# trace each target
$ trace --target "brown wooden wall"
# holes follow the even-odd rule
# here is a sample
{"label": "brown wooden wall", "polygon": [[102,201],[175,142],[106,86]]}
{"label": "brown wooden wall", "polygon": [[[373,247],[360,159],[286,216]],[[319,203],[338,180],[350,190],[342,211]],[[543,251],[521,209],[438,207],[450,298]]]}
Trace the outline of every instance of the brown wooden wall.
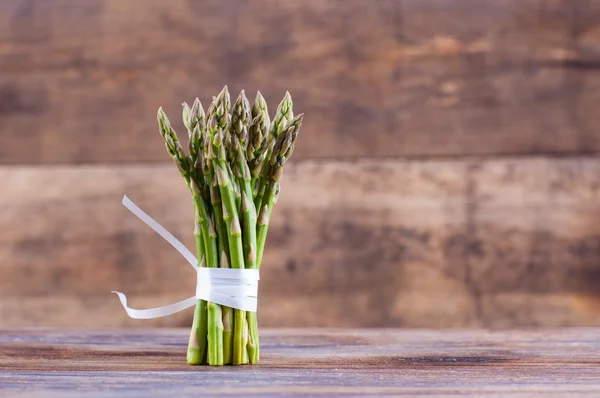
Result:
{"label": "brown wooden wall", "polygon": [[165,304],[193,295],[194,274],[179,256],[119,204],[124,193],[191,246],[191,202],[157,134],[155,111],[162,105],[179,127],[180,103],[198,96],[206,103],[226,83],[232,92],[262,90],[273,110],[286,89],[293,94],[296,111],[307,114],[292,165],[287,168],[279,207],[275,211],[261,280],[260,321],[270,326],[403,326],[411,327],[600,325],[600,31],[600,1],[356,0],[208,0],[66,0],[0,1],[0,327],[29,325],[110,326],[190,325],[190,312],[154,321],[129,321],[110,289],[131,293],[130,304],[140,307]]}

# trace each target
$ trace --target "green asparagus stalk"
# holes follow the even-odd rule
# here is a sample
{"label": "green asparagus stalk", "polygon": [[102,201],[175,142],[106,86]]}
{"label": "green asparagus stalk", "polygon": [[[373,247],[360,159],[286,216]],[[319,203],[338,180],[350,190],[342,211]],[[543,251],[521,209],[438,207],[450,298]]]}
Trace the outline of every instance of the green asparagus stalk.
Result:
{"label": "green asparagus stalk", "polygon": [[279,184],[283,171],[283,166],[292,154],[295,142],[303,119],[302,113],[291,120],[287,128],[279,136],[273,146],[272,155],[264,170],[265,178],[267,182],[263,205],[258,219],[257,234],[257,263],[261,265],[270,217],[275,203],[275,198],[279,188]]}
{"label": "green asparagus stalk", "polygon": [[228,258],[223,259],[222,256],[228,256],[228,246],[227,235],[222,212],[221,198],[217,182],[214,173],[211,136],[208,132],[204,138],[204,148],[202,164],[203,170],[205,177],[206,183],[209,188],[209,193],[215,225],[217,233],[218,249],[219,254],[218,259],[219,266],[223,267],[222,263],[227,264]]}
{"label": "green asparagus stalk", "polygon": [[[202,137],[207,135],[204,112],[200,102],[197,98],[190,110],[184,103],[183,119],[189,134],[189,157],[191,180],[190,185],[195,203],[197,222],[202,233],[204,243],[206,263],[206,267],[219,267],[219,250],[217,242],[217,233],[215,229],[215,222],[211,214],[211,207],[208,203],[212,203],[213,199],[210,195],[206,179],[211,177],[203,174],[207,172],[206,160],[200,151],[203,144]],[[208,317],[208,341],[209,347],[207,359],[210,365],[223,365],[223,328],[221,306],[215,303],[207,303]]]}
{"label": "green asparagus stalk", "polygon": [[[171,126],[167,117],[162,108],[159,108],[157,115],[159,130],[164,141],[168,152],[173,159],[178,169],[185,180],[188,188],[192,189],[191,184],[191,159],[186,156],[180,144],[176,133]],[[202,300],[198,300],[194,314],[192,329],[192,334],[189,341],[187,359],[188,364],[194,365],[201,364],[206,356],[207,346],[207,303]],[[205,265],[204,260],[205,247],[201,231],[196,220],[194,233],[196,237],[196,243],[198,258],[198,267]],[[194,201],[194,206],[196,210],[196,201]]]}
{"label": "green asparagus stalk", "polygon": [[[221,114],[227,108],[222,104],[229,104],[229,93],[225,87],[217,97],[215,107],[215,116],[209,120],[209,130],[214,133],[212,140],[213,165],[217,179],[223,206],[223,217],[228,220],[226,225],[228,236],[230,264],[232,268],[244,269],[242,234],[239,217],[238,207],[236,203],[236,186],[230,166],[227,160],[227,150],[225,141],[224,124],[219,122],[227,117]],[[235,309],[233,313],[233,340],[232,363],[236,365],[244,363],[244,353],[246,349],[246,342],[244,338],[245,312]],[[231,144],[231,133],[228,134]]]}
{"label": "green asparagus stalk", "polygon": [[[191,365],[198,365],[205,362],[205,358],[207,343],[207,303],[203,300],[197,300],[193,318],[192,328],[188,344],[187,355],[187,363]],[[202,258],[201,262],[198,265],[199,267],[204,266],[204,260],[202,256],[201,249],[198,249],[198,258]],[[197,247],[202,247],[201,238],[197,238]]]}
{"label": "green asparagus stalk", "polygon": [[251,184],[251,173],[246,158],[246,150],[248,146],[248,126],[251,121],[251,112],[250,105],[245,96],[244,91],[242,91],[233,108],[231,132],[232,140],[231,144],[234,154],[234,165],[235,173],[240,189],[240,199],[242,215],[244,259],[246,268],[255,268],[256,254],[256,212],[253,201],[252,203],[253,191]]}
{"label": "green asparagus stalk", "polygon": [[[255,217],[258,208],[260,208],[259,198],[257,194],[260,189],[261,173],[266,152],[265,149],[267,142],[268,129],[270,124],[266,102],[259,91],[257,93],[252,112],[253,119],[249,127],[248,144],[246,151],[246,157],[250,171],[251,179],[252,196],[245,195],[244,199],[245,207],[253,209]],[[259,361],[260,353],[259,346],[260,348],[257,316],[256,312],[247,312],[247,319],[249,330],[248,346],[249,362],[253,364]],[[260,260],[255,258],[253,264],[253,268],[258,268],[260,265]],[[256,250],[258,250],[257,244],[256,233],[251,239],[253,239]],[[252,197],[252,207],[245,202]],[[256,251],[252,257],[257,256]],[[256,226],[256,219],[253,224]],[[250,231],[246,233],[250,236]]]}
{"label": "green asparagus stalk", "polygon": [[[229,253],[230,253],[229,245],[228,228],[229,219],[224,211],[220,190],[216,176],[215,169],[215,159],[219,159],[215,156],[214,147],[212,142],[219,131],[228,130],[231,123],[229,114],[230,102],[229,92],[226,85],[218,96],[214,98],[208,113],[208,119],[207,134],[205,139],[204,152],[206,168],[205,174],[209,176],[208,180],[216,227],[218,232],[219,248],[221,255],[220,262],[220,266],[228,268],[230,263]],[[232,363],[233,359],[233,346],[235,341],[233,337],[234,319],[234,313],[231,308],[223,307],[222,318],[224,327],[223,342],[223,354],[225,363]],[[222,145],[218,151],[225,150]]]}
{"label": "green asparagus stalk", "polygon": [[209,365],[218,366],[224,365],[223,340],[223,336],[224,328],[222,318],[221,306],[215,303],[209,302],[207,306],[208,314],[208,340],[209,346],[208,355],[209,353],[208,361]]}
{"label": "green asparagus stalk", "polygon": [[[231,264],[232,268],[244,269],[242,233],[236,206],[234,193],[231,187],[231,179],[228,174],[218,163],[222,163],[224,161],[219,161],[216,166],[216,173],[224,208],[224,218],[230,220],[228,226],[228,234]],[[234,309],[234,328],[233,345],[232,362],[234,365],[243,364],[244,352],[246,349],[246,342],[244,338],[245,315],[245,311]],[[218,146],[222,138],[222,133],[219,131],[213,142]]]}
{"label": "green asparagus stalk", "polygon": [[[176,133],[171,126],[164,112],[160,108],[158,117],[161,133],[168,149],[192,193],[194,202],[196,225],[195,234],[202,237],[202,244],[207,267],[218,267],[217,256],[217,238],[212,219],[210,218],[208,206],[200,188],[200,182],[203,178],[200,169],[195,167],[198,153],[202,115],[198,108],[200,106],[199,101],[195,101],[193,108],[196,113],[188,112],[184,104],[184,121],[188,129],[193,128],[190,138],[190,156],[186,156],[180,144]],[[208,336],[208,352],[207,359],[210,365],[223,365],[222,342],[223,329],[220,306],[214,303],[207,303],[208,313],[207,324]],[[204,329],[202,325],[198,330]]]}
{"label": "green asparagus stalk", "polygon": [[[214,228],[214,224],[207,211],[207,204],[202,198],[201,193],[196,182],[197,181],[191,180],[191,185],[196,211],[197,224],[202,232],[203,242],[206,252],[205,256],[206,260],[206,266],[210,268],[214,268],[218,266],[217,253],[217,235]],[[208,342],[209,346],[208,355],[208,363],[211,365],[223,365],[223,345],[222,341],[223,335],[223,327],[221,309],[219,304],[209,302],[207,305],[208,311]]]}
{"label": "green asparagus stalk", "polygon": [[[215,178],[215,184],[210,188],[213,210],[218,238],[218,249],[220,250],[219,265],[222,268],[229,268],[229,261],[228,254],[229,250],[228,245],[226,225],[223,215],[222,204],[219,189]],[[224,364],[232,364],[233,326],[233,311],[230,307],[222,306],[223,338],[223,358]]]}
{"label": "green asparagus stalk", "polygon": [[[224,359],[226,364],[232,364],[233,360],[234,338],[233,334],[234,326],[234,310],[228,307],[224,307],[223,312],[224,334],[223,340],[224,348]],[[227,235],[228,226],[230,222],[230,217],[223,204],[221,210],[223,217],[223,222],[225,226],[225,234]],[[229,256],[223,253],[221,257],[222,259],[221,268],[229,268],[230,264],[228,261]]]}
{"label": "green asparagus stalk", "polygon": [[[287,124],[293,117],[293,104],[291,96],[287,91],[284,97],[278,106],[274,119],[269,128],[268,136],[263,150],[264,154],[264,163],[268,163],[272,155],[273,147],[281,132],[284,131]],[[255,199],[255,205],[257,209],[261,209],[264,203],[263,199],[269,183],[264,172],[263,172],[258,183],[258,192]]]}
{"label": "green asparagus stalk", "polygon": [[229,307],[223,307],[223,322],[224,326],[223,341],[223,348],[224,364],[232,364],[233,346],[233,327],[232,325],[233,309]]}
{"label": "green asparagus stalk", "polygon": [[[219,266],[222,268],[229,268],[229,261],[228,252],[229,252],[227,236],[226,223],[223,217],[222,202],[217,182],[215,178],[210,187],[211,201],[218,239],[218,250],[220,251],[219,260]],[[233,326],[233,311],[230,307],[222,306],[223,340],[223,360],[224,364],[232,364]]]}
{"label": "green asparagus stalk", "polygon": [[[253,197],[252,176],[247,162],[248,134],[248,126],[251,121],[251,109],[243,90],[233,108],[232,123],[232,147],[237,152],[236,159],[236,175],[241,191],[241,204],[243,232],[242,236],[245,265],[247,269],[257,269],[256,256],[257,245],[256,236],[256,225],[257,217]],[[256,312],[246,312],[244,336],[247,343],[247,351],[248,357],[243,359],[253,363],[258,362],[258,329]],[[259,120],[264,120],[264,112],[260,111],[263,117],[258,116]]]}

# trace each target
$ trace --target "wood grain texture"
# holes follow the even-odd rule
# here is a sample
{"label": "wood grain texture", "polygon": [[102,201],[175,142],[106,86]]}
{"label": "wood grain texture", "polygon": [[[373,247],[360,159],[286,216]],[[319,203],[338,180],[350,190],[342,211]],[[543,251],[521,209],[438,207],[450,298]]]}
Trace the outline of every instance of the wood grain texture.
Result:
{"label": "wood grain texture", "polygon": [[600,2],[583,0],[527,0],[518,2],[465,0],[375,1],[214,0],[198,2],[186,0],[83,0],[76,2],[49,0],[43,2],[7,0],[0,7],[0,163],[150,161],[166,159],[156,134],[155,111],[162,104],[174,120],[179,120],[179,104],[199,96],[206,103],[226,83],[234,92],[262,90],[273,108],[287,89],[293,93],[297,111],[306,112],[303,139],[299,140],[296,157],[405,156],[547,153],[591,153],[600,150],[600,116],[596,110],[600,99]]}
{"label": "wood grain texture", "polygon": [[262,331],[261,363],[251,366],[213,368],[185,366],[186,329],[143,330],[132,331],[84,330],[13,330],[0,332],[0,394],[4,397],[115,397],[164,397],[201,395],[259,397],[285,396],[314,397],[339,396],[406,396],[451,397],[461,396],[544,397],[596,397],[600,392],[598,329],[528,330],[493,332],[478,330],[440,331],[291,329]]}
{"label": "wood grain texture", "polygon": [[[306,162],[287,165],[280,201],[274,213],[261,275],[259,310],[261,324],[271,326],[408,326],[415,327],[600,325],[600,159],[515,158],[498,160]],[[193,248],[191,199],[173,164],[140,166],[0,167],[0,326],[82,326],[93,327],[157,325],[186,326],[191,323],[191,312],[150,322],[129,320],[110,290],[126,291],[134,307],[159,306],[188,297],[194,293],[195,277],[192,269],[172,248],[119,204],[124,193],[188,245]]]}

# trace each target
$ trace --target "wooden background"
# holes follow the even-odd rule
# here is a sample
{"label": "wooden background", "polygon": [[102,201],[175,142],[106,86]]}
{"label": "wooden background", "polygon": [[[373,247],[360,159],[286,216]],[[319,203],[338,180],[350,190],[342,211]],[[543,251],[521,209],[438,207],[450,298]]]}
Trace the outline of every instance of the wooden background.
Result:
{"label": "wooden background", "polygon": [[296,111],[307,113],[293,162],[287,169],[266,252],[260,290],[260,322],[266,326],[391,326],[420,327],[600,325],[600,0],[411,0],[253,0],[78,0],[7,0],[0,2],[0,326],[189,326],[190,311],[154,321],[130,321],[110,291],[125,290],[133,307],[159,306],[192,295],[195,274],[177,253],[119,205],[125,193],[191,247],[191,200],[160,140],[154,115],[160,105],[178,122],[181,102],[199,96],[205,104],[226,83],[232,92],[262,90],[273,110],[287,88],[293,94]]}

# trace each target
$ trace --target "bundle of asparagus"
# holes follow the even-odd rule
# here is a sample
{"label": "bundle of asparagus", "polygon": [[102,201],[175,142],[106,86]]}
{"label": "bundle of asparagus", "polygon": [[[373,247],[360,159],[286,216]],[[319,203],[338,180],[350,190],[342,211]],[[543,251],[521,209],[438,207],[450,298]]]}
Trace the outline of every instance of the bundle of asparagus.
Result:
{"label": "bundle of asparagus", "polygon": [[[304,115],[293,116],[291,96],[286,92],[271,123],[265,99],[258,91],[252,108],[243,90],[232,107],[228,90],[226,85],[213,100],[206,113],[197,97],[192,106],[183,103],[183,120],[189,136],[188,154],[183,148],[165,113],[159,108],[157,117],[161,135],[170,154],[192,194],[195,214],[195,231],[198,267],[214,267],[248,269],[260,269],[271,213],[277,200],[284,164],[291,155]],[[256,363],[259,359],[259,344],[256,312],[247,312],[198,299],[195,310],[186,361],[191,365],[204,364],[214,365]]]}

